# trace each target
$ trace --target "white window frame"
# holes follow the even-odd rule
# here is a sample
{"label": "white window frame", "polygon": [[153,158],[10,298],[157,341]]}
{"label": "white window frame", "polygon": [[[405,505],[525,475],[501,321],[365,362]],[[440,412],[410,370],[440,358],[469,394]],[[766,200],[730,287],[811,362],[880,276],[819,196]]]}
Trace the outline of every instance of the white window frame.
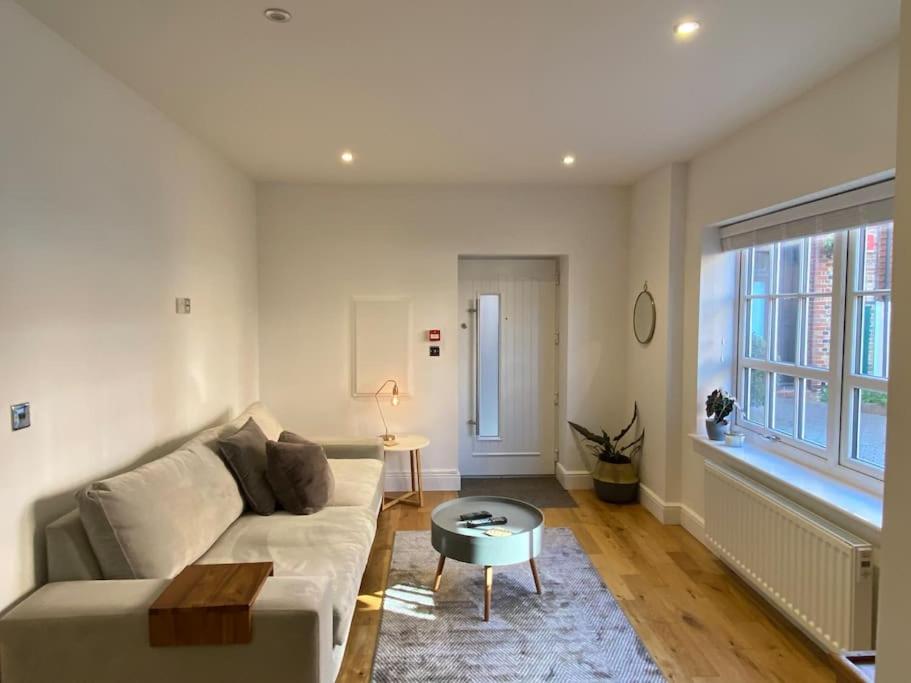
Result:
{"label": "white window frame", "polygon": [[839,459],[840,465],[860,473],[880,480],[884,479],[884,470],[852,457],[853,447],[856,443],[855,424],[855,389],[865,389],[888,394],[888,380],[891,348],[889,348],[890,332],[888,323],[884,331],[886,348],[886,378],[859,374],[855,371],[861,346],[857,302],[864,296],[886,296],[891,307],[891,289],[864,289],[857,286],[861,279],[862,255],[864,250],[863,241],[866,225],[849,232],[850,241],[845,312],[845,338],[842,399],[841,410],[843,415]]}
{"label": "white window frame", "polygon": [[[832,322],[828,371],[805,365],[807,349],[806,302],[818,293],[808,292],[805,252],[804,248],[801,260],[801,293],[778,294],[781,245],[796,240],[787,240],[773,244],[769,295],[754,295],[750,292],[751,264],[746,263],[751,250],[743,248],[738,255],[737,356],[735,376],[735,390],[741,409],[734,420],[741,429],[766,440],[768,449],[822,471],[834,477],[865,488],[881,486],[884,470],[852,458],[851,444],[854,437],[853,400],[855,388],[887,392],[888,380],[855,374],[858,339],[856,303],[860,295],[891,295],[889,290],[857,290],[859,261],[865,225],[834,233],[832,289]],[[830,398],[828,411],[825,448],[799,438],[804,406],[804,383],[805,379],[825,381],[828,385]],[[802,302],[798,315],[798,348],[795,364],[773,360],[777,349],[777,314],[779,300],[796,299]],[[794,436],[773,429],[775,410],[775,373],[795,377]],[[750,301],[763,298],[768,302],[766,326],[767,354],[765,359],[750,358],[747,354],[749,339],[747,328]],[[765,426],[746,419],[748,397],[746,375],[749,368],[766,372]]]}

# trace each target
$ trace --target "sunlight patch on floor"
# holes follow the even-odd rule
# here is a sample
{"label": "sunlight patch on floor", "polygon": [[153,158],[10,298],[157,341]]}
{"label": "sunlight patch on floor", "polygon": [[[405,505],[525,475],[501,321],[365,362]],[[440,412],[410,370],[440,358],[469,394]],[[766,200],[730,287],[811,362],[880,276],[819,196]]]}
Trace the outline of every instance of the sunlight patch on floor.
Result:
{"label": "sunlight patch on floor", "polygon": [[392,612],[405,615],[424,620],[434,620],[435,616],[431,613],[435,603],[432,591],[419,587],[402,584],[397,585],[386,589],[383,608]]}

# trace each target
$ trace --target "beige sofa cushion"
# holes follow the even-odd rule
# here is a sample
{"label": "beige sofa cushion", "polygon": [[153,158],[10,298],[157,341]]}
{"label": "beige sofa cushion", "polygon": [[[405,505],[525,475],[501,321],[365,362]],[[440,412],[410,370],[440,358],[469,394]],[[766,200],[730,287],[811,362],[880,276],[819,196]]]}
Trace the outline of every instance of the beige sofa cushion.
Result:
{"label": "beige sofa cushion", "polygon": [[242,512],[243,502],[236,483],[219,456],[204,444],[196,443],[126,473],[92,484],[77,494],[80,516],[103,574],[106,579],[162,578],[171,577],[201,556]]}
{"label": "beige sofa cushion", "polygon": [[283,428],[273,414],[260,401],[252,404],[233,420],[207,429],[199,433],[182,445],[180,449],[190,449],[196,445],[205,445],[218,454],[217,440],[222,437],[233,434],[242,427],[251,416],[269,440],[277,440]]}
{"label": "beige sofa cushion", "polygon": [[365,569],[376,528],[376,512],[360,507],[327,507],[312,515],[301,516],[279,511],[269,517],[248,514],[240,517],[199,561],[203,564],[264,561],[273,561],[275,576],[328,576],[332,594],[334,643],[343,644],[356,602],[361,578]]}
{"label": "beige sofa cushion", "polygon": [[358,506],[366,508],[376,513],[379,509],[383,494],[384,462],[371,459],[335,459],[329,458],[329,464],[334,476],[335,482],[334,493],[329,502],[329,506]]}

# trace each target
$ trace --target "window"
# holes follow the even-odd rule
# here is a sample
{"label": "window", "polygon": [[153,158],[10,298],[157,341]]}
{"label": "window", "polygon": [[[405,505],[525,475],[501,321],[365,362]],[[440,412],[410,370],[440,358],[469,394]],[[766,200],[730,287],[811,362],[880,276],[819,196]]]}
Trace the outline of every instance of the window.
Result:
{"label": "window", "polygon": [[477,399],[477,438],[482,439],[498,439],[500,435],[499,422],[500,366],[500,294],[481,294],[478,298]]}
{"label": "window", "polygon": [[741,249],[740,331],[737,382],[740,411],[738,425],[811,456],[833,468],[847,468],[882,479],[885,463],[886,410],[888,395],[889,350],[888,343],[891,311],[892,221],[884,221],[855,228]]}

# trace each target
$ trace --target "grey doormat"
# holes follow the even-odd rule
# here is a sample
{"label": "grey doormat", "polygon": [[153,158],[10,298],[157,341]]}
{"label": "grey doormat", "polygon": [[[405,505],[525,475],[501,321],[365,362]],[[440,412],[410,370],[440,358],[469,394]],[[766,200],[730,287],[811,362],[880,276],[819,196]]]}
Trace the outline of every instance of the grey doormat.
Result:
{"label": "grey doormat", "polygon": [[547,507],[568,508],[577,507],[576,503],[572,497],[559,483],[553,476],[540,477],[475,478],[462,478],[462,489],[459,493],[460,497],[483,495],[501,496],[519,499],[541,508]]}
{"label": "grey doormat", "polygon": [[430,532],[400,531],[396,533],[373,670],[375,683],[443,682],[452,683],[551,681],[559,682],[608,681],[631,683],[659,683],[665,680],[619,606],[569,528],[545,528],[542,552],[537,561],[544,592],[537,595],[528,563],[494,568],[491,621],[483,622],[484,571],[481,567],[447,560],[438,594],[431,590],[438,557],[430,543]]}

